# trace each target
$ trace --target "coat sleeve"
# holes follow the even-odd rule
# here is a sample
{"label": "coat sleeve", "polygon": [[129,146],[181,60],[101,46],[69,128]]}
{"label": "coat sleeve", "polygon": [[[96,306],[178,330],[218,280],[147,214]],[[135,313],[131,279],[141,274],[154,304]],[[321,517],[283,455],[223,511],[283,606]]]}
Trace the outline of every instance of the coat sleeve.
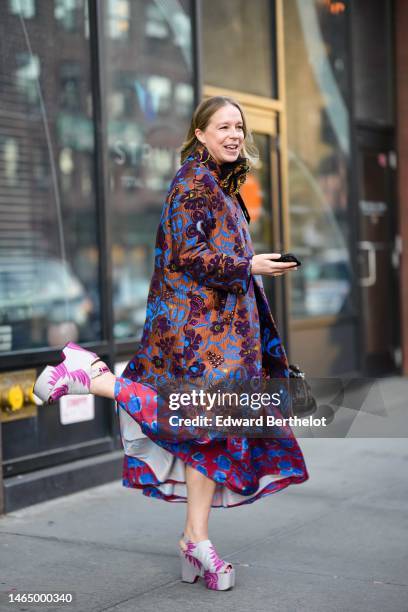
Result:
{"label": "coat sleeve", "polygon": [[248,290],[251,277],[251,262],[252,256],[240,256],[225,253],[215,246],[211,235],[216,226],[216,217],[210,209],[210,200],[220,196],[214,192],[215,188],[211,186],[211,181],[192,179],[183,182],[183,188],[175,190],[176,194],[171,201],[169,210],[172,239],[172,260],[169,267],[173,271],[182,271],[190,277],[203,285],[237,294],[245,294]]}

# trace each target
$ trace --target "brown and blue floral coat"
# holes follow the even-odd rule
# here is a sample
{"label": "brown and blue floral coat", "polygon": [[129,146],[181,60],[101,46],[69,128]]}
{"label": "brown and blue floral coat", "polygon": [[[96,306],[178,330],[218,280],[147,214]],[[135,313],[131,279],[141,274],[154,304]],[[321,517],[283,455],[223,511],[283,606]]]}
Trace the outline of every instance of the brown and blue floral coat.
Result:
{"label": "brown and blue floral coat", "polygon": [[162,213],[156,239],[155,266],[147,301],[146,319],[140,348],[129,363],[123,375],[158,387],[169,379],[195,383],[200,380],[204,386],[211,386],[222,380],[243,381],[258,377],[288,377],[288,362],[264,290],[261,277],[252,275],[250,269],[251,259],[254,254],[248,224],[235,194],[246,175],[246,160],[240,159],[233,164],[217,165],[204,146],[200,146],[182,165],[172,182]]}
{"label": "brown and blue floral coat", "polygon": [[[287,414],[290,406],[287,384],[289,375],[287,359],[267,301],[260,277],[251,274],[250,263],[254,253],[247,222],[235,194],[247,173],[246,159],[219,166],[202,146],[185,161],[172,182],[162,213],[156,239],[155,266],[147,302],[147,310],[141,345],[114,385],[124,451],[123,486],[142,490],[144,495],[170,502],[186,502],[188,497],[184,466],[191,466],[216,482],[212,507],[229,507],[246,504],[308,479],[308,474],[301,450],[289,426],[278,427],[261,436],[245,433],[188,429],[188,437],[166,431],[166,411],[159,411],[155,398],[163,396],[162,389],[181,390],[200,387],[213,390],[239,387],[248,393],[268,381],[276,380],[285,403],[283,412]],[[145,383],[143,398],[137,382]],[[147,391],[148,385],[159,392]],[[164,406],[169,406],[165,395]],[[140,437],[140,427],[145,436]]]}

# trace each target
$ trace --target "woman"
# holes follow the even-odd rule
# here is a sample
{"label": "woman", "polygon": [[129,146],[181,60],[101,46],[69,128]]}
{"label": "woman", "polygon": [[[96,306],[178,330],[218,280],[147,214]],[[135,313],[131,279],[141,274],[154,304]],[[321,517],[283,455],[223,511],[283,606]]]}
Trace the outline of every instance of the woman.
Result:
{"label": "woman", "polygon": [[[145,495],[171,502],[187,502],[186,523],[179,543],[183,581],[193,582],[201,575],[209,588],[224,590],[234,586],[235,574],[233,566],[220,559],[208,536],[208,520],[211,507],[231,507],[254,501],[288,486],[309,479],[302,453],[290,429],[285,429],[287,436],[268,439],[216,433],[205,430],[189,429],[183,436],[160,435],[159,416],[156,391],[201,388],[244,386],[252,381],[289,378],[288,362],[269,308],[260,277],[254,275],[278,276],[296,269],[293,263],[276,262],[279,253],[254,254],[239,190],[250,168],[251,137],[242,110],[237,102],[228,97],[213,97],[201,103],[195,110],[181,156],[182,165],[172,182],[162,213],[156,239],[155,266],[148,297],[146,319],[140,349],[127,365],[121,377],[115,377],[97,356],[71,343],[63,349],[65,360],[56,367],[47,367],[36,383],[34,392],[45,401],[53,401],[67,393],[91,393],[116,400],[125,455],[123,485],[141,489]],[[136,422],[147,436],[140,439]],[[280,391],[287,403],[288,397],[284,386]]]}

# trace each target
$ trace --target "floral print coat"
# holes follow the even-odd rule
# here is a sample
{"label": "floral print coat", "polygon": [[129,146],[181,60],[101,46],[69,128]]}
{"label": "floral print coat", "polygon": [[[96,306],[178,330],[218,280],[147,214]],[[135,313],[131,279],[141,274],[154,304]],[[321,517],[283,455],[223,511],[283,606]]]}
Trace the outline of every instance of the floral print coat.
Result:
{"label": "floral print coat", "polygon": [[[171,502],[188,502],[185,468],[187,464],[216,482],[211,507],[230,507],[251,503],[293,484],[300,484],[309,478],[302,452],[289,426],[278,426],[257,431],[240,428],[236,432],[195,427],[171,427],[166,393],[199,387],[230,390],[239,387],[247,394],[278,384],[281,397],[280,409],[269,412],[279,417],[290,412],[288,363],[263,288],[261,278],[251,274],[250,263],[254,253],[247,222],[235,196],[247,173],[246,159],[229,164],[217,165],[203,146],[185,161],[172,182],[162,213],[156,239],[155,266],[148,296],[146,318],[140,347],[115,383],[115,396],[124,451],[123,486],[139,489],[147,496]],[[152,386],[159,393],[141,392],[136,382]],[[190,403],[185,410],[185,416],[196,416]]]}
{"label": "floral print coat", "polygon": [[172,182],[162,212],[156,238],[154,271],[148,296],[146,318],[140,348],[127,365],[123,375],[133,380],[147,383],[157,388],[168,383],[199,383],[208,387],[221,381],[229,382],[250,380],[254,377],[269,378],[285,378],[289,377],[288,362],[264,290],[261,277],[250,274],[250,264],[254,251],[250,237],[248,224],[235,194],[246,175],[242,157],[232,164],[217,164],[202,144],[181,166]]}

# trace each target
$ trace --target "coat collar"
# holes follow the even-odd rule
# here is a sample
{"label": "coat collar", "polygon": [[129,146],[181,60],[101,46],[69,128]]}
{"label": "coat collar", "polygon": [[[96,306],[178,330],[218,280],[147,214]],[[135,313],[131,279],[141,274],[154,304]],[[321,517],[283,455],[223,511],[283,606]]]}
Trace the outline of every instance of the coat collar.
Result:
{"label": "coat collar", "polygon": [[233,162],[226,162],[222,164],[218,164],[210,154],[208,150],[204,145],[200,143],[191,155],[192,158],[204,164],[215,177],[224,191],[230,195],[236,195],[247,177],[250,167],[247,158],[243,157],[239,157]]}

